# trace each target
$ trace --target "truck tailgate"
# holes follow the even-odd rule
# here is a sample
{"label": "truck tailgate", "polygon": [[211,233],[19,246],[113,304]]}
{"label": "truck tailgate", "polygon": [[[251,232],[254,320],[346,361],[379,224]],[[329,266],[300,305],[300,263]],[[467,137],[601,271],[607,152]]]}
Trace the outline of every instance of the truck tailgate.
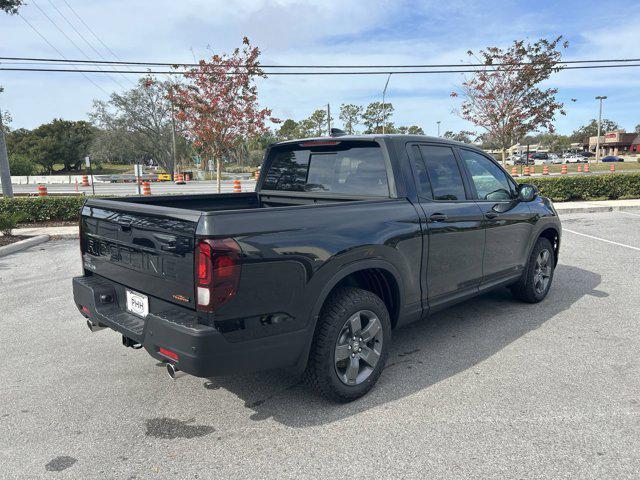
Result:
{"label": "truck tailgate", "polygon": [[197,222],[181,219],[170,218],[129,211],[125,212],[106,207],[86,206],[82,209],[81,228],[81,246],[83,254],[83,265],[86,270],[124,285],[136,291],[184,306],[195,309],[194,288],[194,247]]}

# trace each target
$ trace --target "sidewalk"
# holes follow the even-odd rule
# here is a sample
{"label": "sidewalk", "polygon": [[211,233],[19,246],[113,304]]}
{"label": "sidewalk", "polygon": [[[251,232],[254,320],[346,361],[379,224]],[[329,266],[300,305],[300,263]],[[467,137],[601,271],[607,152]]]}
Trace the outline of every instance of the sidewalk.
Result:
{"label": "sidewalk", "polygon": [[[633,199],[629,200],[586,201],[570,202],[557,202],[553,204],[560,215],[574,213],[587,213],[604,211],[625,210],[640,210],[640,199]],[[12,234],[27,236],[47,235],[53,239],[71,239],[78,238],[78,226],[64,226],[62,227],[52,227],[24,228],[14,229]]]}
{"label": "sidewalk", "polygon": [[574,213],[587,213],[605,211],[637,210],[640,209],[640,199],[631,199],[629,200],[617,200],[595,201],[556,202],[554,202],[554,206],[560,215]]}
{"label": "sidewalk", "polygon": [[78,238],[79,235],[77,226],[61,226],[57,227],[47,227],[25,228],[12,229],[13,235],[28,236],[47,235],[52,239],[71,239]]}

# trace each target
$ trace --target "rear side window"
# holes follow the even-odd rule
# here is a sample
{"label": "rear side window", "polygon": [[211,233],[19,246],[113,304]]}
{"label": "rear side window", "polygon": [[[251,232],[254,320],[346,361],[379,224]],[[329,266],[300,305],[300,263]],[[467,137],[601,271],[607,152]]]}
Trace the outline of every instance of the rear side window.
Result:
{"label": "rear side window", "polygon": [[270,153],[269,165],[262,188],[266,190],[317,192],[324,192],[351,195],[383,196],[388,197],[389,192],[385,161],[379,146],[376,142],[335,142],[335,145],[308,146],[303,143],[273,148]]}
{"label": "rear side window", "polygon": [[420,150],[427,169],[428,176],[430,181],[434,200],[446,201],[447,200],[466,200],[465,192],[462,177],[452,148],[443,146],[420,145]]}

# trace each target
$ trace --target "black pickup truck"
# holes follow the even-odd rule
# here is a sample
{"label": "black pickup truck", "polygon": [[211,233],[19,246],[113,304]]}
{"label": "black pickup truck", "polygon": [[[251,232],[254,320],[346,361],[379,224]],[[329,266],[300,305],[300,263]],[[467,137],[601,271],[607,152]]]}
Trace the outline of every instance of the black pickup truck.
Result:
{"label": "black pickup truck", "polygon": [[81,211],[80,240],[84,275],[73,279],[74,300],[92,332],[107,327],[121,333],[124,345],[145,350],[166,364],[171,377],[187,374],[203,377],[285,367],[303,374],[320,393],[333,400],[348,401],[367,393],[384,369],[393,329],[420,319],[437,310],[496,287],[509,286],[516,297],[528,302],[540,302],[549,291],[558,257],[561,226],[552,202],[538,195],[534,185],[518,185],[492,158],[473,146],[424,136],[394,135],[325,137],[276,143],[267,150],[255,192],[223,194],[88,199]]}

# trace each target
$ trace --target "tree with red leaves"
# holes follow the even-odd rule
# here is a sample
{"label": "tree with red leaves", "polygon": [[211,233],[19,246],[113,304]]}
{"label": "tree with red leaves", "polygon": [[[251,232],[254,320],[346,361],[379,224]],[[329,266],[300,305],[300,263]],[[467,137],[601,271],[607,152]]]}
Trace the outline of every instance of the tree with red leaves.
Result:
{"label": "tree with red leaves", "polygon": [[489,47],[476,53],[468,50],[468,55],[478,63],[484,64],[472,77],[464,79],[459,92],[454,92],[450,95],[455,98],[460,94],[463,99],[459,113],[461,117],[484,129],[493,141],[502,151],[502,158],[504,163],[506,149],[529,133],[545,128],[552,132],[554,131],[553,121],[557,112],[564,115],[563,104],[556,100],[557,88],[539,89],[539,84],[550,77],[552,73],[560,71],[561,48],[566,48],[569,44],[560,36],[551,41],[542,38],[533,44],[515,40],[508,48]]}
{"label": "tree with red leaves", "polygon": [[230,54],[213,55],[209,61],[201,60],[197,67],[189,69],[185,75],[188,83],[174,85],[169,95],[176,108],[176,117],[184,126],[195,147],[203,153],[203,168],[207,167],[208,160],[216,160],[217,184],[217,191],[221,192],[221,159],[239,145],[245,138],[258,135],[267,131],[266,120],[277,121],[271,117],[271,110],[259,108],[255,80],[259,77],[266,78],[258,60],[260,53],[258,48],[251,45],[248,39],[244,36],[242,47],[236,49]]}

